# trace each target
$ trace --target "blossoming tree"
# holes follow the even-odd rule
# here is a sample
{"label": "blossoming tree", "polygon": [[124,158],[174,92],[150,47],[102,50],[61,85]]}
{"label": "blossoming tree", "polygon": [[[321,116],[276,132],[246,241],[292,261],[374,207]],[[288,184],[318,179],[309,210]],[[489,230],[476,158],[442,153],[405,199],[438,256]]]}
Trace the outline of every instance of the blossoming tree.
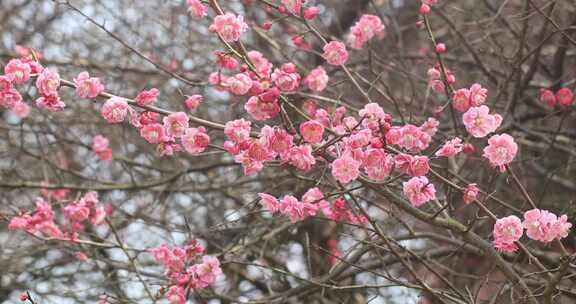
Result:
{"label": "blossoming tree", "polygon": [[[576,211],[573,161],[576,135],[569,126],[574,124],[575,4],[570,1],[406,1],[218,0],[90,2],[53,0],[43,4],[9,0],[1,23],[15,35],[4,35],[7,47],[1,58],[0,93],[1,128],[0,301],[39,303],[500,303],[573,303],[576,298],[576,245],[571,228]],[[19,20],[31,13],[46,20],[22,30]],[[59,43],[62,35],[71,37],[73,44]],[[30,28],[39,39],[25,38]]]}

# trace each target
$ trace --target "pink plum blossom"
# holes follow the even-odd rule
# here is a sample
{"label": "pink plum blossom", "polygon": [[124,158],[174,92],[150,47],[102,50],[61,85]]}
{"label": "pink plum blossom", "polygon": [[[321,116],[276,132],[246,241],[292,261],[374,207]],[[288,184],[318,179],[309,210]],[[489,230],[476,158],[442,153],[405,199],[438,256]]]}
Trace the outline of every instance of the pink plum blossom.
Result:
{"label": "pink plum blossom", "polygon": [[365,43],[373,38],[373,37],[378,36],[383,37],[385,28],[382,21],[378,16],[373,15],[363,14],[360,19],[355,25],[351,27],[350,33],[348,37],[348,43],[355,49],[362,49]]}
{"label": "pink plum blossom", "polygon": [[316,162],[315,158],[312,154],[312,148],[308,145],[301,145],[299,146],[295,146],[289,149],[288,155],[289,163],[297,168],[302,171],[309,171]]}
{"label": "pink plum blossom", "polygon": [[485,101],[487,97],[487,94],[488,90],[477,83],[475,83],[470,87],[469,91],[470,105],[473,107],[478,107],[482,105]]}
{"label": "pink plum blossom", "polygon": [[138,114],[138,120],[140,125],[143,126],[154,123],[156,123],[159,121],[160,115],[159,113],[149,111],[145,111]]}
{"label": "pink plum blossom", "polygon": [[7,108],[12,109],[18,104],[23,103],[21,94],[16,90],[13,88],[11,88],[5,91],[1,92],[0,93],[0,106],[6,107]]}
{"label": "pink plum blossom", "polygon": [[85,71],[80,73],[77,77],[73,79],[76,87],[76,95],[82,98],[96,98],[100,93],[104,91],[104,85],[101,83],[99,78],[94,77],[90,77],[88,72]]}
{"label": "pink plum blossom", "polygon": [[460,112],[465,112],[469,110],[471,106],[470,99],[470,92],[467,88],[463,88],[453,92],[452,99],[452,104],[453,108]]}
{"label": "pink plum blossom", "polygon": [[489,107],[482,105],[478,107],[471,107],[463,116],[463,121],[467,131],[471,135],[477,138],[482,138],[495,131],[501,125],[502,121],[502,117],[498,114],[489,114]]}
{"label": "pink plum blossom", "polygon": [[408,175],[413,176],[423,176],[427,174],[430,169],[429,164],[429,160],[427,156],[413,156],[404,153],[400,153],[395,156],[394,160],[397,170]]}
{"label": "pink plum blossom", "polygon": [[248,56],[251,62],[255,65],[256,69],[261,76],[266,77],[271,73],[273,66],[268,60],[262,53],[253,50],[248,52]]}
{"label": "pink plum blossom", "polygon": [[403,190],[404,194],[409,200],[414,207],[418,207],[436,198],[436,190],[433,184],[432,185],[426,177],[423,176],[419,177],[413,177],[408,181],[403,183]]}
{"label": "pink plum blossom", "polygon": [[439,125],[439,121],[436,119],[432,117],[430,117],[420,126],[420,130],[424,132],[430,136],[431,137],[435,135],[437,131]]}
{"label": "pink plum blossom", "polygon": [[435,49],[437,53],[441,54],[445,53],[447,48],[445,43],[439,43],[437,44]]}
{"label": "pink plum blossom", "polygon": [[191,154],[198,154],[204,151],[210,143],[210,138],[203,127],[197,128],[187,128],[181,138],[182,142],[182,145],[187,152]]}
{"label": "pink plum blossom", "polygon": [[363,164],[364,168],[369,178],[375,180],[379,181],[384,180],[388,176],[392,169],[394,165],[394,160],[392,155],[385,153],[383,149],[379,148],[375,149],[371,148],[371,149],[366,150],[363,160]]}
{"label": "pink plum blossom", "polygon": [[305,193],[302,197],[302,201],[305,203],[316,204],[320,206],[320,205],[324,205],[328,202],[323,201],[324,197],[324,195],[321,190],[317,187],[313,187],[315,188],[311,188],[305,192]]}
{"label": "pink plum blossom", "polygon": [[227,137],[229,139],[237,143],[243,142],[245,140],[249,139],[251,130],[251,122],[246,120],[242,118],[243,119],[239,119],[232,121],[228,121],[225,126],[224,133]]}
{"label": "pink plum blossom", "polygon": [[231,13],[225,13],[227,14],[215,16],[213,24],[209,26],[209,31],[218,33],[223,40],[229,43],[238,41],[242,33],[246,32],[248,29],[248,25],[244,21],[243,16],[236,16]]}
{"label": "pink plum blossom", "polygon": [[231,55],[221,51],[216,51],[215,54],[217,58],[217,62],[219,66],[225,69],[232,70],[234,70],[238,68],[239,64],[237,60]]}
{"label": "pink plum blossom", "polygon": [[331,165],[331,171],[334,178],[340,182],[345,184],[357,179],[359,175],[359,170],[361,163],[357,161],[353,158],[347,155],[345,155],[333,161]]}
{"label": "pink plum blossom", "polygon": [[356,215],[347,205],[345,200],[341,198],[337,198],[331,205],[325,206],[322,209],[322,213],[328,218],[335,221],[341,221],[350,223],[355,224],[361,224],[365,222],[366,218],[361,215]]}
{"label": "pink plum blossom", "polygon": [[107,100],[104,104],[101,109],[101,115],[110,123],[118,123],[122,122],[127,117],[128,111],[129,106],[126,100],[122,98],[114,96]]}
{"label": "pink plum blossom", "polygon": [[10,78],[13,83],[17,84],[21,84],[26,82],[30,79],[31,69],[29,65],[19,59],[11,59],[4,68],[4,72],[7,77]]}
{"label": "pink plum blossom", "polygon": [[502,173],[505,169],[505,166],[511,163],[518,151],[518,146],[515,142],[512,136],[505,134],[492,136],[488,141],[488,146],[484,148],[483,152],[483,156],[489,160],[491,165],[499,168]]}
{"label": "pink plum blossom", "polygon": [[277,116],[280,111],[280,107],[277,100],[270,102],[265,102],[257,96],[252,96],[245,105],[245,110],[256,120],[265,120],[273,118]]}
{"label": "pink plum blossom", "polygon": [[323,47],[324,54],[323,52],[323,58],[331,65],[343,65],[348,59],[349,55],[343,42],[336,41],[332,41],[328,43]]}
{"label": "pink plum blossom", "polygon": [[186,293],[185,289],[179,286],[173,285],[175,286],[171,286],[166,294],[166,296],[170,304],[185,304],[186,302]]}
{"label": "pink plum blossom", "polygon": [[461,152],[462,152],[463,146],[462,141],[463,140],[458,137],[449,140],[445,142],[443,146],[437,151],[436,151],[435,155],[439,157],[451,157],[456,155]]}
{"label": "pink plum blossom", "polygon": [[166,141],[165,142],[161,142],[157,147],[157,151],[160,156],[171,156],[178,152],[182,151],[182,148],[180,144],[174,142]]}
{"label": "pink plum blossom", "polygon": [[[396,144],[399,146],[409,150],[413,152],[417,152],[426,149],[429,145],[431,139],[430,135],[424,132],[419,128],[411,124],[407,124],[399,129],[399,136],[395,143],[389,142],[392,144]],[[388,140],[388,133],[387,138]]]}
{"label": "pink plum blossom", "polygon": [[36,103],[37,107],[53,112],[57,112],[60,111],[66,106],[64,102],[61,101],[60,96],[56,95],[44,95],[46,96],[42,96],[36,100]]}
{"label": "pink plum blossom", "polygon": [[518,217],[512,215],[512,216],[505,217],[497,220],[493,228],[494,244],[495,247],[504,251],[513,252],[517,250],[517,246],[513,243],[519,241],[523,234],[523,229],[521,221]]}
{"label": "pink plum blossom", "polygon": [[329,80],[329,76],[327,74],[325,70],[322,66],[319,66],[314,69],[306,76],[304,80],[304,84],[313,91],[318,92],[319,92],[323,91],[326,87]]}
{"label": "pink plum blossom", "polygon": [[12,79],[9,77],[5,75],[0,75],[0,94],[13,88],[13,86]]}
{"label": "pink plum blossom", "polygon": [[203,4],[200,0],[186,0],[187,4],[189,8],[189,12],[194,16],[198,18],[201,18],[207,16],[208,8],[207,6]]}
{"label": "pink plum blossom", "polygon": [[149,90],[144,90],[139,93],[135,98],[136,103],[141,106],[148,106],[153,105],[157,100],[158,95],[159,97],[159,90],[155,88],[153,88]]}
{"label": "pink plum blossom", "polygon": [[140,135],[148,142],[152,144],[158,144],[168,140],[168,136],[166,135],[166,131],[165,126],[162,125],[158,123],[151,123],[153,124],[148,124],[143,126],[140,130]]}
{"label": "pink plum blossom", "polygon": [[382,107],[376,103],[369,103],[364,106],[364,108],[359,111],[359,115],[363,118],[362,122],[363,126],[373,130],[377,130],[381,124],[387,119],[387,115],[384,111]]}
{"label": "pink plum blossom", "polygon": [[246,175],[250,175],[259,171],[263,169],[263,162],[258,160],[251,157],[247,151],[242,151],[244,152],[241,152],[235,156],[235,161],[238,163],[242,164],[244,173]]}
{"label": "pink plum blossom", "polygon": [[191,287],[196,288],[206,288],[211,284],[215,282],[217,276],[222,273],[220,266],[220,262],[216,257],[210,256],[202,256],[202,263],[193,265],[186,272],[192,275],[192,280]]}
{"label": "pink plum blossom", "polygon": [[292,196],[288,195],[283,197],[280,201],[280,212],[290,217],[291,221],[294,222],[300,221],[310,216],[315,215],[317,210],[317,206],[309,203],[305,203],[300,201]]}
{"label": "pink plum blossom", "polygon": [[321,143],[324,132],[324,126],[320,123],[314,120],[313,120],[302,123],[300,126],[300,132],[305,141],[309,143]]}
{"label": "pink plum blossom", "polygon": [[74,254],[74,255],[79,261],[84,262],[88,261],[88,256],[84,253],[80,251],[76,251]]}
{"label": "pink plum blossom", "polygon": [[260,141],[263,141],[265,145],[268,150],[276,155],[278,155],[284,160],[289,160],[289,153],[294,144],[293,141],[293,136],[288,133],[285,129],[277,127],[264,126],[261,130],[261,134]]}
{"label": "pink plum blossom", "polygon": [[288,64],[284,64],[281,69],[275,69],[271,76],[271,78],[274,83],[280,90],[288,92],[293,91],[297,89],[300,83],[301,77],[296,71],[294,64],[290,63]]}
{"label": "pink plum blossom", "polygon": [[224,85],[228,90],[234,94],[239,95],[245,95],[249,91],[252,86],[252,80],[246,73],[241,73],[234,76],[228,78],[224,81]]}
{"label": "pink plum blossom", "polygon": [[197,95],[187,96],[187,97],[185,101],[185,106],[186,106],[188,110],[193,110],[199,106],[202,102],[204,98],[202,95],[199,95],[195,94]]}
{"label": "pink plum blossom", "polygon": [[178,137],[182,136],[185,131],[189,126],[189,119],[187,114],[183,112],[176,112],[164,117],[163,121],[166,132],[168,136],[173,137]]}
{"label": "pink plum blossom", "polygon": [[40,94],[45,96],[54,95],[58,95],[58,90],[60,86],[60,78],[59,74],[55,71],[51,69],[44,69],[38,76],[36,83],[36,86]]}
{"label": "pink plum blossom", "polygon": [[469,204],[475,200],[476,200],[480,191],[480,190],[475,183],[470,183],[463,191],[463,200],[465,204]]}
{"label": "pink plum blossom", "polygon": [[262,204],[269,212],[274,213],[278,212],[280,209],[280,202],[273,196],[269,194],[265,193],[258,193],[259,196]]}

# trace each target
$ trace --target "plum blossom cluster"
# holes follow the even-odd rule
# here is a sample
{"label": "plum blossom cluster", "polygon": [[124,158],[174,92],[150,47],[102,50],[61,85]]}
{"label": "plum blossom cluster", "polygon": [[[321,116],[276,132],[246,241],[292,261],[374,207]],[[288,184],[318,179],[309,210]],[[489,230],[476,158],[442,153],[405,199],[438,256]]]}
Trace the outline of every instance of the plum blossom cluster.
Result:
{"label": "plum blossom cluster", "polygon": [[494,246],[499,249],[504,251],[513,252],[519,248],[515,243],[522,237],[525,229],[528,237],[533,240],[547,243],[567,237],[572,224],[567,221],[567,215],[558,216],[546,210],[533,209],[524,213],[524,222],[514,215],[498,219],[495,224],[493,230],[494,242]]}
{"label": "plum blossom cluster", "polygon": [[65,221],[62,225],[58,225],[55,220],[55,213],[51,204],[46,201],[42,197],[38,197],[35,202],[36,206],[34,212],[27,212],[13,217],[10,221],[8,228],[11,230],[22,230],[33,234],[39,232],[51,237],[59,239],[76,240],[80,232],[84,229],[86,224],[97,225],[104,223],[105,218],[110,211],[99,204],[98,194],[92,191],[87,193],[82,197],[67,204],[62,210]]}
{"label": "plum blossom cluster", "polygon": [[319,188],[315,187],[310,189],[304,194],[300,201],[295,196],[287,195],[280,199],[266,193],[260,193],[258,194],[265,209],[272,213],[278,213],[290,218],[292,222],[296,222],[301,221],[310,216],[315,216],[320,210],[326,218],[336,221],[346,222],[354,224],[360,224],[366,222],[366,218],[362,215],[356,214],[352,209],[347,206],[346,200],[340,197],[331,203],[325,199],[325,196]]}
{"label": "plum blossom cluster", "polygon": [[[369,178],[376,181],[384,181],[393,169],[410,176],[422,176],[427,174],[429,170],[428,157],[403,153],[391,153],[385,149],[385,145],[393,145],[411,152],[420,152],[428,148],[432,137],[437,131],[438,121],[432,117],[419,126],[409,124],[398,126],[391,126],[391,118],[377,103],[369,103],[359,111],[360,122],[353,116],[346,116],[346,108],[342,107],[337,108],[331,117],[326,110],[313,108],[308,109],[314,120],[305,122],[300,125],[300,132],[304,140],[310,143],[319,144],[326,142],[335,142],[323,149],[325,158],[334,159],[330,164],[332,176],[338,181],[345,184],[357,180],[363,171]],[[323,135],[326,128],[331,128],[336,134]],[[333,141],[336,135],[339,140]]]}
{"label": "plum blossom cluster", "polygon": [[218,58],[218,65],[222,68],[233,71],[239,68],[241,72],[231,76],[223,74],[222,71],[214,72],[209,76],[209,81],[217,90],[226,91],[239,96],[246,95],[250,96],[244,107],[254,120],[264,120],[271,119],[277,116],[280,111],[279,99],[282,91],[287,92],[296,90],[300,85],[301,77],[293,63],[288,63],[283,65],[279,68],[274,69],[273,65],[259,51],[251,51],[247,53],[250,60],[254,65],[254,69],[249,68],[246,64],[239,66],[235,59],[223,53],[219,53]]}
{"label": "plum blossom cluster", "polygon": [[60,111],[65,105],[60,99],[58,92],[60,84],[60,79],[58,73],[49,69],[44,69],[37,59],[39,56],[34,50],[25,49],[25,51],[20,50],[21,57],[12,59],[8,62],[4,68],[4,75],[0,75],[0,106],[10,109],[20,118],[25,118],[29,113],[29,106],[24,102],[20,93],[15,89],[15,85],[22,85],[29,81],[33,75],[38,75],[36,83],[36,87],[40,96],[36,101],[36,105],[40,108],[45,108],[51,111]]}
{"label": "plum blossom cluster", "polygon": [[[479,84],[474,84],[468,89],[460,89],[454,92],[452,100],[452,104],[455,109],[461,112],[465,112],[461,118],[467,131],[470,135],[476,138],[483,138],[494,132],[501,126],[503,118],[497,113],[490,114],[490,110],[484,103],[488,94],[488,90],[484,88]],[[490,161],[491,166],[498,168],[501,172],[505,171],[507,165],[511,163],[515,157],[518,151],[518,146],[511,135],[504,133],[505,134],[493,135],[488,140],[488,144],[483,151],[483,156]],[[459,147],[462,140],[454,139],[448,142],[437,152],[437,156],[451,155],[460,151],[465,146]]]}
{"label": "plum blossom cluster", "polygon": [[311,20],[315,19],[318,15],[320,11],[320,7],[314,6],[308,7],[304,9],[302,14],[303,7],[306,0],[281,0],[282,5],[278,7],[279,13],[286,14],[292,14],[298,16],[302,15],[306,20]]}
{"label": "plum blossom cluster", "polygon": [[385,33],[385,27],[381,20],[378,16],[366,14],[361,16],[360,20],[358,21],[351,27],[349,36],[348,37],[348,42],[353,49],[362,49],[365,43],[375,37],[383,38]]}
{"label": "plum blossom cluster", "polygon": [[[428,84],[435,92],[440,93],[444,92],[445,88],[445,82],[450,85],[456,82],[456,78],[452,71],[445,67],[444,68],[445,73],[443,78],[442,75],[442,67],[439,63],[430,68],[427,73],[428,77]],[[444,80],[445,77],[445,81]]]}
{"label": "plum blossom cluster", "polygon": [[468,111],[472,107],[479,107],[485,103],[487,96],[488,90],[477,83],[475,83],[469,88],[464,88],[457,90],[453,92],[452,101],[452,106],[460,112],[464,112]]}
{"label": "plum blossom cluster", "polygon": [[182,304],[186,303],[186,295],[188,290],[200,289],[205,288],[214,283],[218,275],[222,272],[220,266],[220,261],[215,256],[203,255],[205,250],[203,246],[196,240],[192,240],[185,247],[170,247],[165,244],[155,248],[150,249],[150,252],[158,263],[164,267],[166,277],[169,279],[170,287],[165,295],[171,304]]}
{"label": "plum blossom cluster", "polygon": [[540,101],[546,104],[551,107],[558,105],[563,107],[567,107],[572,105],[574,101],[574,92],[568,88],[561,88],[555,93],[548,89],[542,89],[540,92]]}
{"label": "plum blossom cluster", "polygon": [[[40,55],[36,55],[35,51],[27,49],[20,58],[16,58],[9,61],[4,68],[4,75],[0,75],[0,106],[11,109],[17,115],[22,118],[27,117],[30,110],[28,105],[22,101],[22,96],[13,86],[27,83],[34,75],[36,78],[36,90],[40,96],[36,101],[36,107],[44,109],[53,112],[61,111],[66,105],[60,98],[58,91],[59,91],[61,82],[60,76],[57,71],[49,68],[44,68],[37,60]],[[76,95],[81,98],[91,99],[95,98],[104,91],[104,87],[99,78],[92,77],[86,72],[82,72],[73,80],[76,88]]]}
{"label": "plum blossom cluster", "polygon": [[[210,142],[210,138],[203,127],[194,128],[189,126],[189,118],[187,114],[183,112],[175,112],[164,117],[160,124],[160,116],[157,112],[145,111],[139,113],[130,106],[126,99],[114,96],[107,100],[101,108],[101,115],[110,123],[122,123],[129,115],[131,125],[138,129],[142,137],[151,144],[156,144],[160,155],[172,155],[177,152],[184,150],[191,154],[198,154],[204,151]],[[140,92],[135,99],[135,102],[141,106],[148,106],[155,103],[159,93],[157,89],[153,89]]]}
{"label": "plum blossom cluster", "polygon": [[316,162],[315,158],[312,154],[312,149],[310,145],[305,144],[297,146],[294,145],[294,137],[285,130],[278,127],[272,127],[265,125],[261,130],[259,138],[251,138],[251,122],[241,119],[230,121],[225,125],[224,132],[228,140],[224,142],[224,146],[229,152],[235,156],[236,162],[242,164],[246,175],[260,171],[263,167],[265,161],[269,161],[277,159],[290,164],[302,171],[309,171]]}

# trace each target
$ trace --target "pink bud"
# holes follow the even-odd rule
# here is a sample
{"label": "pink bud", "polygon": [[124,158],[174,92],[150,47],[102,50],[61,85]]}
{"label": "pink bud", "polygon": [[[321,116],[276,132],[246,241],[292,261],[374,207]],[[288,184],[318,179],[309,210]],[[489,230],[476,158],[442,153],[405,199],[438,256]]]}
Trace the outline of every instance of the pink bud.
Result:
{"label": "pink bud", "polygon": [[268,21],[265,21],[261,26],[261,28],[267,31],[270,30],[270,29],[272,26],[273,25],[272,22]]}
{"label": "pink bud", "polygon": [[426,4],[422,4],[419,11],[420,11],[420,14],[425,15],[429,14],[431,10],[431,7],[430,6]]}
{"label": "pink bud", "polygon": [[468,143],[465,143],[462,148],[462,151],[467,154],[471,154],[475,153],[475,148],[472,144]]}
{"label": "pink bud", "polygon": [[306,8],[304,11],[304,18],[307,20],[311,20],[315,19],[318,15],[320,11],[319,7],[315,6],[311,6],[313,7]]}
{"label": "pink bud", "polygon": [[556,92],[556,101],[557,99],[559,105],[564,106],[569,106],[573,103],[574,95],[574,94],[570,89],[566,88],[562,88]]}
{"label": "pink bud", "polygon": [[557,102],[555,94],[550,90],[546,89],[542,89],[540,92],[540,101],[552,107],[554,107],[555,106]]}
{"label": "pink bud", "polygon": [[445,53],[446,51],[446,45],[443,43],[438,43],[436,46],[436,52],[440,54]]}

